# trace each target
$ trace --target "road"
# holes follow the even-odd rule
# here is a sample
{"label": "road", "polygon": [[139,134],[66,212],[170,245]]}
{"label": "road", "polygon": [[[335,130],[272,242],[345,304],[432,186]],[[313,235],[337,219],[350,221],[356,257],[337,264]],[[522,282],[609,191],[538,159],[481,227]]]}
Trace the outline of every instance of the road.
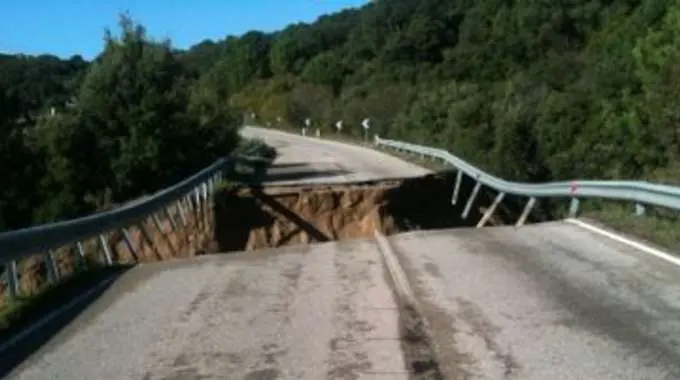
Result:
{"label": "road", "polygon": [[552,222],[522,228],[506,227],[412,232],[391,237],[391,242],[441,349],[440,362],[451,379],[680,379],[680,268],[623,244],[565,222]]}
{"label": "road", "polygon": [[[128,272],[67,327],[10,374],[8,379],[250,379],[415,379],[406,369],[416,365],[408,355],[410,342],[402,339],[404,312],[398,308],[376,242],[369,240],[351,240],[255,252],[207,256],[190,260],[142,265]],[[388,237],[439,351],[438,363],[448,379],[680,379],[680,268],[625,245],[564,221],[521,227],[502,227],[411,232]],[[280,148],[272,181],[345,181],[421,174],[425,171],[390,157],[356,147],[250,128],[243,134],[260,137]],[[313,175],[294,174],[302,167]],[[343,173],[318,174],[335,168]]]}
{"label": "road", "polygon": [[370,149],[312,137],[306,137],[269,129],[250,127],[245,127],[242,131],[242,136],[260,138],[277,149],[280,155],[273,166],[269,171],[269,183],[275,182],[279,184],[294,183],[329,183],[350,182],[400,177],[410,177],[424,175],[430,171],[388,155]]}
{"label": "road", "polygon": [[[369,240],[356,240],[262,251],[198,257],[190,260],[141,265],[127,272],[97,300],[46,344],[10,373],[8,379],[37,380],[108,379],[235,379],[258,380],[289,379],[409,379],[408,360],[399,328],[400,313],[391,291],[376,242]],[[425,170],[386,155],[366,149],[247,127],[244,134],[263,138],[278,148],[280,155],[272,172],[274,182],[337,182],[423,174]]]}
{"label": "road", "polygon": [[205,256],[196,259],[140,266],[124,275],[111,289],[72,324],[21,366],[8,379],[112,379],[243,379],[254,380],[293,379],[407,379],[398,327],[398,310],[384,275],[380,256],[373,241],[354,240],[246,253]]}

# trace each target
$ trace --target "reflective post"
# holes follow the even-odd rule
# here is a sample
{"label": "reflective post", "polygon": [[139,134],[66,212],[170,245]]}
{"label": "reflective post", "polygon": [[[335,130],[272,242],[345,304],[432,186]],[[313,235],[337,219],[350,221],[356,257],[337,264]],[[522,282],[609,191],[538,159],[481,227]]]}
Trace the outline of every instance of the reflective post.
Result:
{"label": "reflective post", "polygon": [[525,206],[520,217],[517,221],[515,225],[516,227],[520,227],[524,225],[528,216],[536,201],[536,198],[533,197],[529,199],[529,200]]}
{"label": "reflective post", "polygon": [[473,190],[461,216],[465,219],[468,215],[481,187],[481,182],[477,181],[475,186]]}
{"label": "reflective post", "polygon": [[478,223],[476,227],[479,228],[483,227],[495,211],[496,209],[502,201],[505,195],[505,193],[500,192],[496,197],[489,208],[486,211]]}
{"label": "reflective post", "polygon": [[457,171],[455,186],[454,184],[454,190],[452,195],[451,204],[454,205],[457,203],[457,199],[459,194],[460,188],[462,181],[463,172],[460,170]]}

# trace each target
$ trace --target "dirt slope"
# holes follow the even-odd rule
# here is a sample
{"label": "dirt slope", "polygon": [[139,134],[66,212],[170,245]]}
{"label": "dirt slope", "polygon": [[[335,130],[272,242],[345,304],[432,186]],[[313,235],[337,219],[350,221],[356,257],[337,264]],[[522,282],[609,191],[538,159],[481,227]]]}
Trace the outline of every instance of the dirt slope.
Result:
{"label": "dirt slope", "polygon": [[[387,235],[417,229],[426,229],[474,226],[495,195],[487,190],[481,191],[467,218],[463,219],[461,215],[473,185],[472,181],[464,181],[457,205],[450,204],[455,180],[453,173],[441,173],[407,180],[391,180],[339,185],[321,185],[266,187],[255,187],[225,191],[218,196],[215,212],[215,241],[209,250],[215,252],[225,252],[237,250],[250,250],[294,244],[301,244],[351,238],[370,237],[376,229]],[[504,224],[515,220],[525,200],[506,197],[503,206],[488,224]]]}

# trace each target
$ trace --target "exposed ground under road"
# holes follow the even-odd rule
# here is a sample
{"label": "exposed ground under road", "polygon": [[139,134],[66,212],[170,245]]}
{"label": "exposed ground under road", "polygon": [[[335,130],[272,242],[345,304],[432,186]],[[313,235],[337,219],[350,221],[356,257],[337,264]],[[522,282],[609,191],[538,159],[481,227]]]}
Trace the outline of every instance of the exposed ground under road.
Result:
{"label": "exposed ground under road", "polygon": [[[276,251],[222,255],[177,262],[142,265],[128,272],[93,305],[9,375],[11,379],[255,379],[295,378],[303,379],[408,378],[397,323],[399,314],[384,276],[379,254],[372,240],[292,247]],[[243,135],[261,138],[278,149],[279,154],[267,182],[286,183],[324,182],[333,183],[421,175],[427,170],[370,149],[298,136],[281,132],[250,127],[244,129]]]}
{"label": "exposed ground under road", "polygon": [[414,232],[393,236],[390,240],[402,263],[429,322],[441,351],[440,362],[445,373],[452,379],[680,379],[680,268],[564,221],[516,228],[509,227]]}
{"label": "exposed ground under road", "polygon": [[[397,308],[375,241],[364,239],[228,254],[139,266],[129,271],[77,319],[11,373],[9,379],[313,379],[421,379],[406,370],[415,367],[409,348],[413,341],[404,340],[404,310]],[[439,352],[438,364],[448,379],[679,379],[680,369],[680,268],[569,223],[554,222],[538,225],[408,232],[390,237]],[[282,153],[269,179],[273,182],[338,182],[424,174],[425,170],[370,150],[277,132],[250,128],[244,134],[263,138]],[[313,175],[294,174],[299,167],[312,170]]]}

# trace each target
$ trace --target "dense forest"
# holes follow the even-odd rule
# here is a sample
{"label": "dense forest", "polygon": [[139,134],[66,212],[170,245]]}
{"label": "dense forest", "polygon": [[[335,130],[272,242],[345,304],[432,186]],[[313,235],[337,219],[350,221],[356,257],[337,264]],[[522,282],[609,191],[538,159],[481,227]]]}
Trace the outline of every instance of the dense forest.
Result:
{"label": "dense forest", "polygon": [[107,33],[103,52],[92,62],[84,62],[79,56],[63,61],[51,56],[0,56],[0,177],[3,185],[0,194],[0,230],[20,228],[34,224],[78,216],[130,200],[177,182],[220,157],[229,154],[239,143],[238,128],[242,122],[235,109],[227,106],[226,100],[217,95],[216,89],[199,84],[197,76],[182,60],[179,53],[166,41],[156,41],[150,38],[142,26],[134,23],[128,15],[122,15],[119,35]]}
{"label": "dense forest", "polygon": [[119,202],[167,184],[208,163],[235,147],[237,128],[246,112],[255,112],[260,122],[295,126],[307,118],[328,132],[336,121],[343,119],[346,133],[360,135],[359,121],[370,116],[374,132],[388,137],[442,147],[509,180],[544,181],[579,177],[644,179],[677,182],[680,159],[680,109],[676,106],[680,93],[680,0],[379,0],[361,7],[323,16],[311,24],[297,23],[275,33],[250,32],[216,41],[206,40],[184,51],[146,37],[142,27],[123,17],[120,36],[107,35],[105,50],[91,63],[77,56],[64,61],[53,57],[0,56],[0,160],[4,187],[0,197],[0,230],[82,214],[111,202]]}

